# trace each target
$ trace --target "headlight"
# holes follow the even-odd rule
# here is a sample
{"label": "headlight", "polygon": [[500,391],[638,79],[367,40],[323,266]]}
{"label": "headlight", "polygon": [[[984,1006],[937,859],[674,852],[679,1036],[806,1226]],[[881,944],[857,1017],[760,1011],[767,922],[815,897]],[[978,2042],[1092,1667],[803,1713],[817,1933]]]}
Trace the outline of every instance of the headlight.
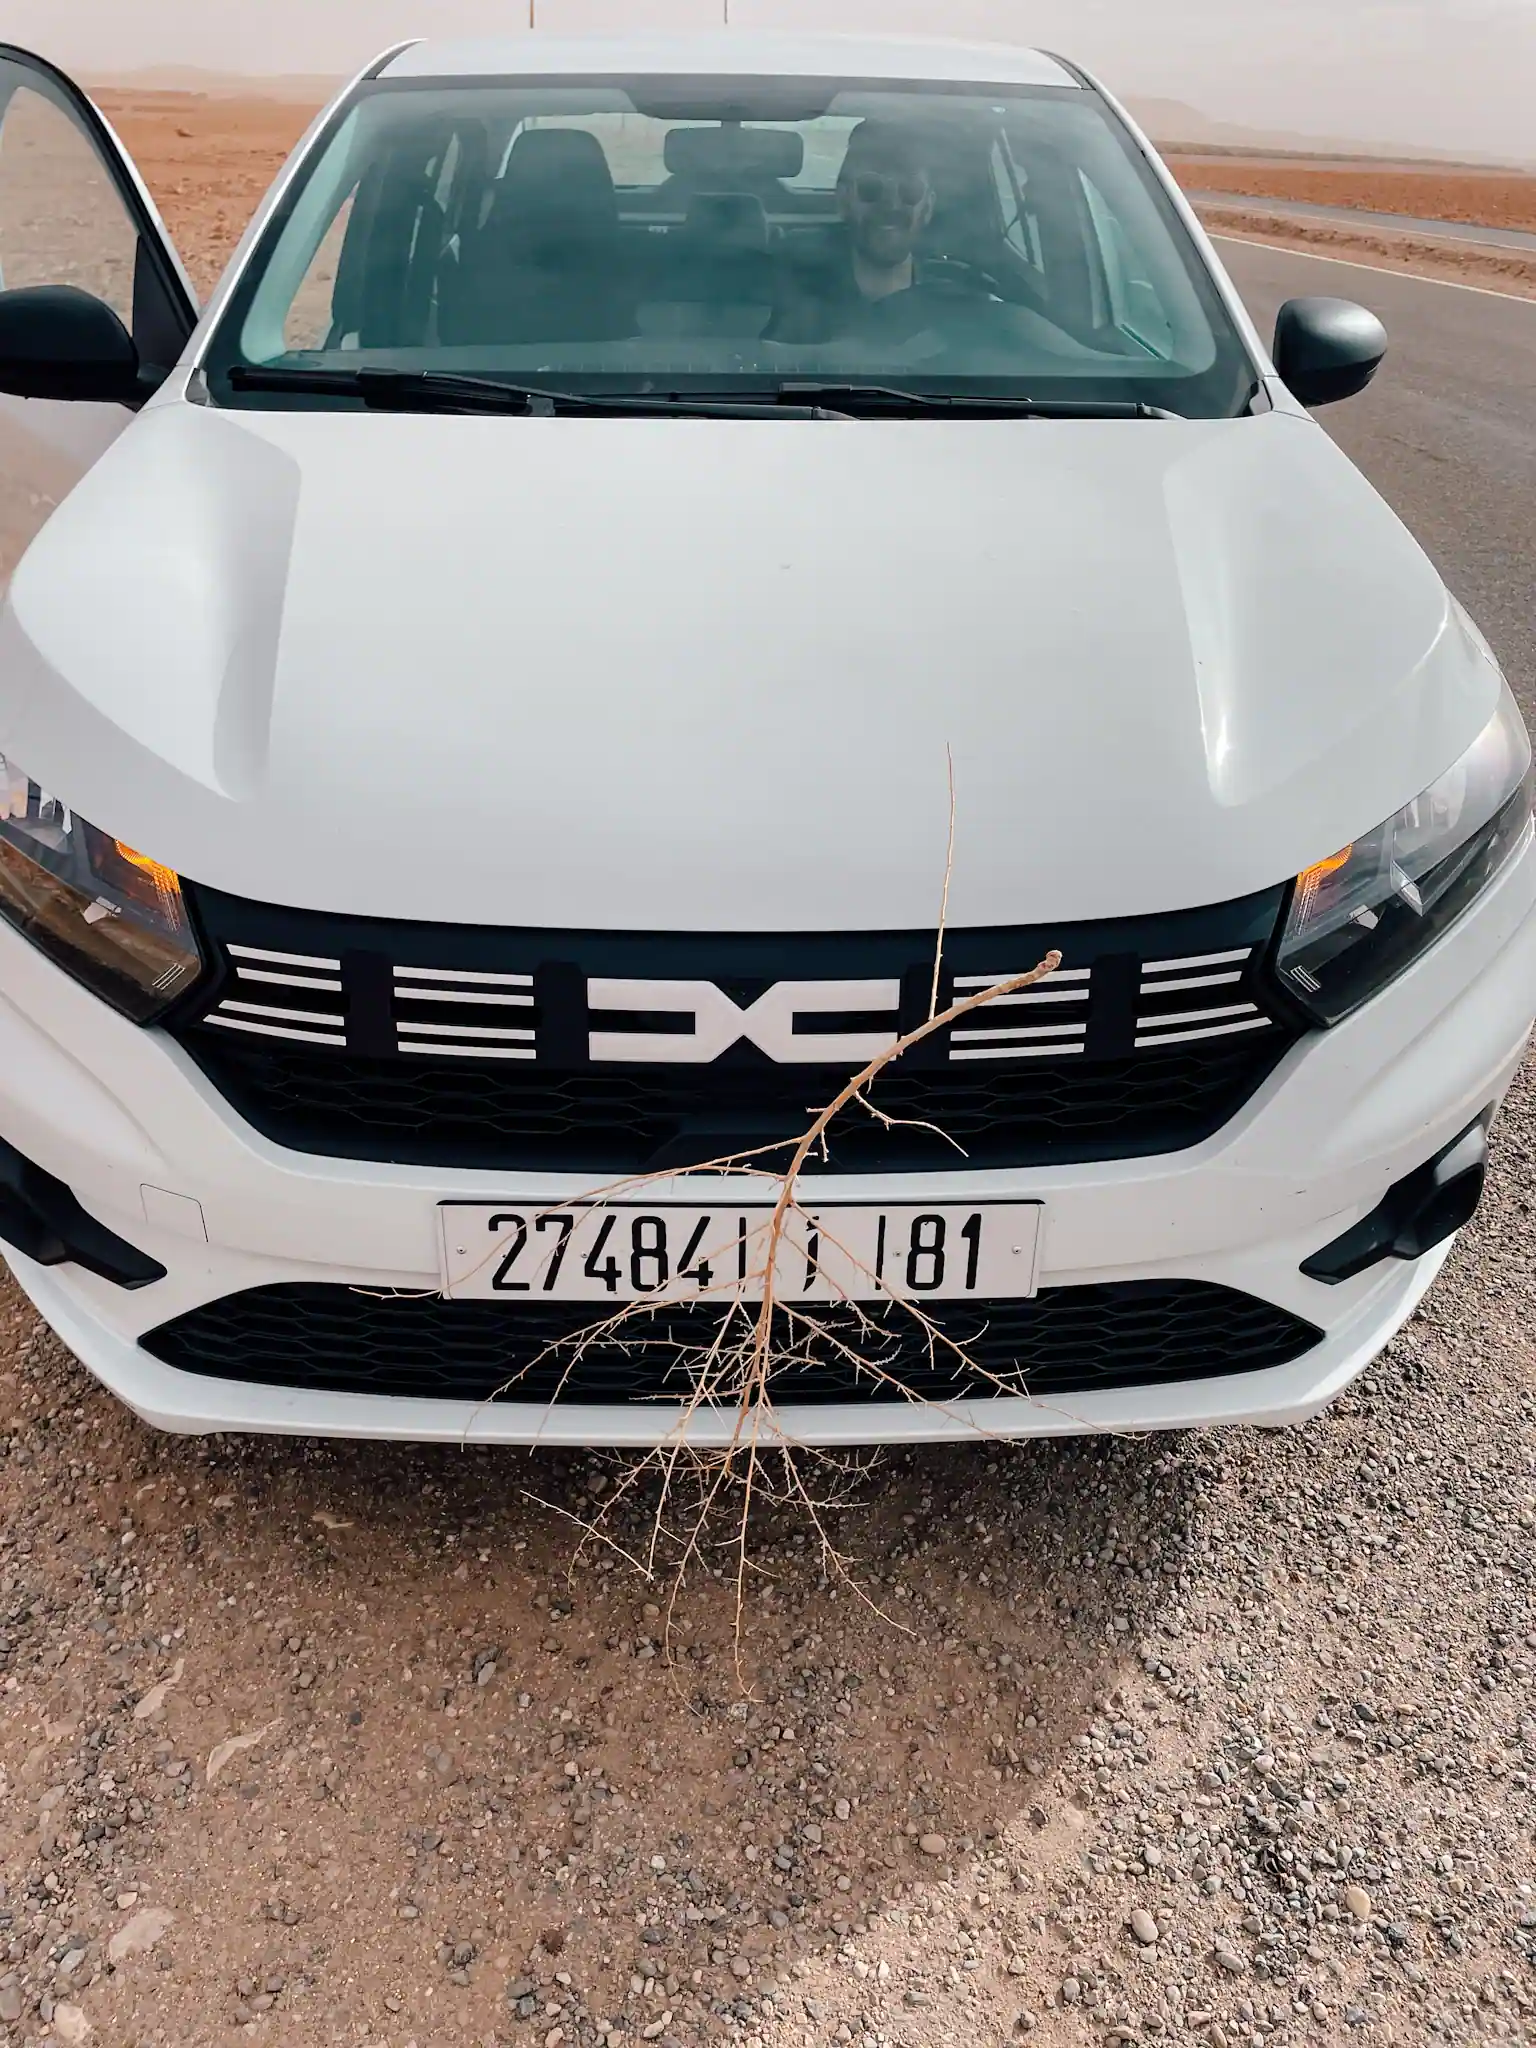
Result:
{"label": "headlight", "polygon": [[84,822],[0,755],[0,914],[58,964],[136,1022],[146,1023],[169,1007],[201,974],[202,963],[176,874]]}
{"label": "headlight", "polygon": [[1299,875],[1276,967],[1286,988],[1321,1023],[1332,1024],[1357,1008],[1398,975],[1460,915],[1530,834],[1533,802],[1532,749],[1520,712],[1506,686],[1498,710],[1468,751],[1418,797],[1375,830]]}

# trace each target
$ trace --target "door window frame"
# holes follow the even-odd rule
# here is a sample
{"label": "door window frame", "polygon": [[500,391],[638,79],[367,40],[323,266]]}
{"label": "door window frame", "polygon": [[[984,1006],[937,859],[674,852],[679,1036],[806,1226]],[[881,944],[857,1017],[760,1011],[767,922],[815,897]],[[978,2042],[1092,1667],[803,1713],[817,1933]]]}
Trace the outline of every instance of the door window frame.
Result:
{"label": "door window frame", "polygon": [[18,46],[0,42],[0,130],[3,126],[16,90],[26,86],[55,107],[72,123],[95,153],[126,212],[137,238],[132,289],[132,332],[143,362],[166,372],[177,363],[199,320],[199,306],[189,279],[137,168],[100,110],[66,73],[44,58]]}

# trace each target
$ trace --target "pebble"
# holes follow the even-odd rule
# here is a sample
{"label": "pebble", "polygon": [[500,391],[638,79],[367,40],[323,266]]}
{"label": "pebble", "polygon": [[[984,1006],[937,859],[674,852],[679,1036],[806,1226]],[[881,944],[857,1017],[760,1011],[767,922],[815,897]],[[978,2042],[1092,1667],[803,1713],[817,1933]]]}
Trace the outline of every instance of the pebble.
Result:
{"label": "pebble", "polygon": [[1130,1925],[1137,1941],[1147,1946],[1155,1944],[1159,1938],[1158,1924],[1150,1913],[1138,1907],[1130,1914]]}
{"label": "pebble", "polygon": [[1347,1909],[1357,1922],[1364,1923],[1372,1918],[1373,1904],[1370,1895],[1363,1887],[1351,1884],[1345,1889],[1344,1898]]}
{"label": "pebble", "polygon": [[24,2009],[24,2001],[22,1991],[15,1981],[0,1983],[0,2022],[11,2024],[21,2019]]}
{"label": "pebble", "polygon": [[923,1855],[936,1858],[945,1855],[948,1849],[947,1837],[936,1833],[926,1833],[920,1837],[918,1844],[919,1850]]}
{"label": "pebble", "polygon": [[130,1957],[150,1951],[172,1926],[174,1917],[168,1910],[161,1908],[145,1908],[137,1912],[112,1935],[107,1944],[107,1960],[115,1965]]}

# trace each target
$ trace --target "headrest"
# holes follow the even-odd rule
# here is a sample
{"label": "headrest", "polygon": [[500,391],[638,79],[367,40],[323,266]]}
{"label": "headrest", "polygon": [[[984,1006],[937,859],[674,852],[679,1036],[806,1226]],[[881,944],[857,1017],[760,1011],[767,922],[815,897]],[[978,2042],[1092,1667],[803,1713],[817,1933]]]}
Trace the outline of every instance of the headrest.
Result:
{"label": "headrest", "polygon": [[533,213],[548,216],[617,219],[617,195],[607,159],[597,136],[581,129],[533,129],[521,131],[513,144],[496,197],[496,213],[504,221]]}
{"label": "headrest", "polygon": [[720,249],[765,252],[768,248],[768,218],[762,202],[755,194],[738,192],[698,192],[691,197],[686,218],[685,231],[690,240],[706,241]]}
{"label": "headrest", "polygon": [[664,159],[667,170],[674,175],[692,179],[749,181],[755,179],[791,179],[799,175],[804,166],[805,144],[800,134],[787,129],[722,127],[682,128],[669,129],[664,142]]}

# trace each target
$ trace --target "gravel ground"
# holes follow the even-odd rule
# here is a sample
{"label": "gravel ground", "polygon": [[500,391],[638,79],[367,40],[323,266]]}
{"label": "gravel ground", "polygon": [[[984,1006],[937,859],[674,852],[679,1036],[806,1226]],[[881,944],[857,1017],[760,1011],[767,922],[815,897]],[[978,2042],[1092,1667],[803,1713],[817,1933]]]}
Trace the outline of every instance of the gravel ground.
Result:
{"label": "gravel ground", "polygon": [[827,1578],[793,1519],[756,1530],[743,1697],[734,1666],[729,1585],[705,1578],[683,1595],[670,1664],[652,1589],[604,1557],[572,1567],[572,1523],[613,1479],[608,1459],[160,1439],[117,1410],[13,1296],[4,1296],[7,1428],[0,1465],[0,1869],[0,2014],[13,2038],[188,2047],[246,2032],[284,2045],[621,2042],[988,2043],[1536,2040],[1536,1687],[1536,1468],[1528,1189],[1536,1140],[1527,1085],[1499,1125],[1497,1189],[1422,1312],[1350,1397],[1305,1431],[929,1452],[886,1460],[835,1528],[886,1620]]}
{"label": "gravel ground", "polygon": [[160,1439],[122,1413],[0,1283],[0,2040],[186,2048],[250,2037],[287,2048],[579,2048],[636,2042],[939,2048],[1035,2044],[1535,2041],[1536,1418],[1529,1199],[1536,1135],[1528,1077],[1497,1129],[1493,1194],[1423,1310],[1347,1400],[1303,1432],[930,1451],[883,1461],[833,1527],[881,1614],[824,1572],[802,1525],[766,1514],[754,1530],[742,1689],[733,1648],[731,1587],[704,1574],[684,1592],[669,1661],[657,1591],[610,1557],[572,1561],[577,1517],[615,1483],[607,1458]]}

